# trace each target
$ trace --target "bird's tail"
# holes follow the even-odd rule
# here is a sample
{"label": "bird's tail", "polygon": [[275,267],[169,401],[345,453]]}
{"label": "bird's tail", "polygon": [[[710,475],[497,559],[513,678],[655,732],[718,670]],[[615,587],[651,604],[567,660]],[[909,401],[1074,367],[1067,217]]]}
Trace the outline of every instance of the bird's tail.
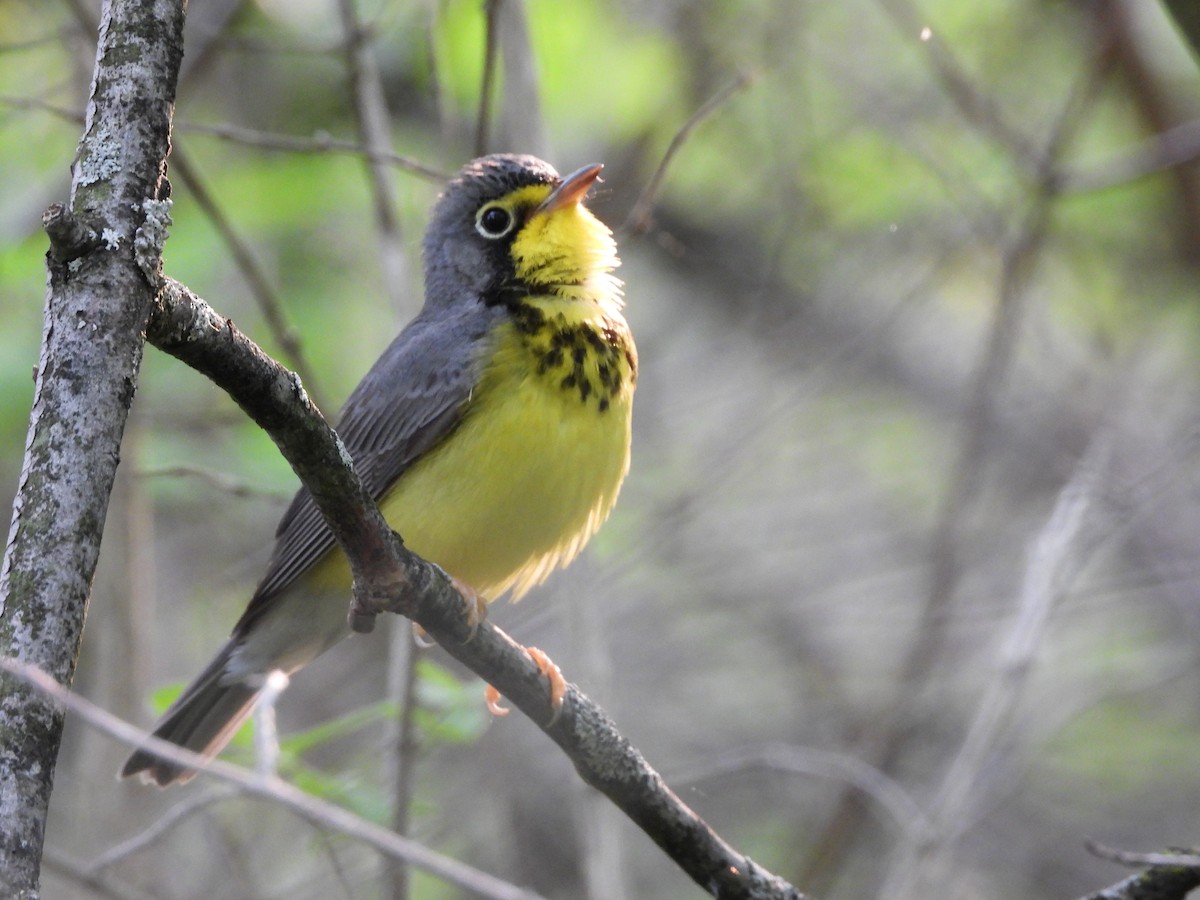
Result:
{"label": "bird's tail", "polygon": [[[215,756],[229,741],[252,710],[261,688],[242,681],[221,683],[234,646],[231,640],[221,649],[210,663],[169,708],[153,732],[155,737],[210,757]],[[147,748],[139,748],[130,757],[120,772],[122,779],[139,773],[143,781],[164,787],[173,783],[183,783],[195,776],[196,770],[163,759]]]}

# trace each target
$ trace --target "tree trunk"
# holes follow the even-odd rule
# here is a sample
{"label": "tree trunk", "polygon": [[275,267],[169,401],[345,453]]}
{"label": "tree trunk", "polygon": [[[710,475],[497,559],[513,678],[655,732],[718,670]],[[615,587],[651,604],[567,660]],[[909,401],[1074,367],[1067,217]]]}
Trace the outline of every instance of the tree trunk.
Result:
{"label": "tree trunk", "polygon": [[[98,51],[84,133],[74,162],[70,206],[53,206],[43,219],[51,239],[43,338],[23,465],[0,580],[0,653],[40,667],[65,686],[71,682],[123,432],[142,357],[145,329],[159,276],[168,194],[165,167],[182,44],[185,0],[106,0],[102,12]],[[37,897],[44,828],[64,714],[29,686],[0,675],[0,896],[23,898]]]}

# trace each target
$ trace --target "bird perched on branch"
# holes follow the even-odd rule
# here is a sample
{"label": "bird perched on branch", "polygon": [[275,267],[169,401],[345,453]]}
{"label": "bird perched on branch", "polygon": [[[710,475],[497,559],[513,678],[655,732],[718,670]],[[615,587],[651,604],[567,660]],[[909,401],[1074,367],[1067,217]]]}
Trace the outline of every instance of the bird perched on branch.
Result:
{"label": "bird perched on branch", "polygon": [[[638,364],[634,342],[622,314],[621,284],[611,273],[619,264],[613,235],[583,204],[602,167],[590,164],[563,179],[548,163],[526,155],[491,155],[472,161],[451,180],[435,205],[424,241],[425,305],[371,368],[345,404],[336,429],[387,520],[415,553],[441,566],[482,605],[510,591],[514,600],[574,558],[611,511],[629,464],[631,409]],[[251,711],[268,674],[296,672],[347,635],[351,580],[349,564],[307,490],[301,489],[282,519],[268,569],[228,641],[165,714],[154,735],[211,757],[219,752]],[[191,778],[195,772],[139,748],[121,771],[164,786]],[[541,656],[553,692],[561,690],[561,674]]]}

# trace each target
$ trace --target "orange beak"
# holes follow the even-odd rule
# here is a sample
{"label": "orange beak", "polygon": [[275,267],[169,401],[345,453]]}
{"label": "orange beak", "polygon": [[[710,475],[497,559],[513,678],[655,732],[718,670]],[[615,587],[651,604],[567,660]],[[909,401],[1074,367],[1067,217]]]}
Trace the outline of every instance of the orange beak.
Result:
{"label": "orange beak", "polygon": [[596,182],[603,167],[603,164],[591,164],[581,168],[567,176],[534,211],[534,215],[545,214],[582,201],[591,187]]}

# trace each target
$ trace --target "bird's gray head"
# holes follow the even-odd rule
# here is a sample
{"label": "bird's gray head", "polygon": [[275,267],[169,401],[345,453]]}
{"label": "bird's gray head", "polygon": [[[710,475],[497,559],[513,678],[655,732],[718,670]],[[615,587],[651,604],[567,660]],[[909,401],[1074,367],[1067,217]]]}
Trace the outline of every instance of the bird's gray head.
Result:
{"label": "bird's gray head", "polygon": [[523,223],[523,216],[532,211],[546,191],[526,190],[540,186],[557,186],[562,179],[551,165],[531,155],[495,154],[472,160],[449,182],[436,203],[426,233],[423,252],[426,286],[426,305],[435,309],[466,298],[491,302],[513,278],[513,267],[510,251],[512,241]]}

